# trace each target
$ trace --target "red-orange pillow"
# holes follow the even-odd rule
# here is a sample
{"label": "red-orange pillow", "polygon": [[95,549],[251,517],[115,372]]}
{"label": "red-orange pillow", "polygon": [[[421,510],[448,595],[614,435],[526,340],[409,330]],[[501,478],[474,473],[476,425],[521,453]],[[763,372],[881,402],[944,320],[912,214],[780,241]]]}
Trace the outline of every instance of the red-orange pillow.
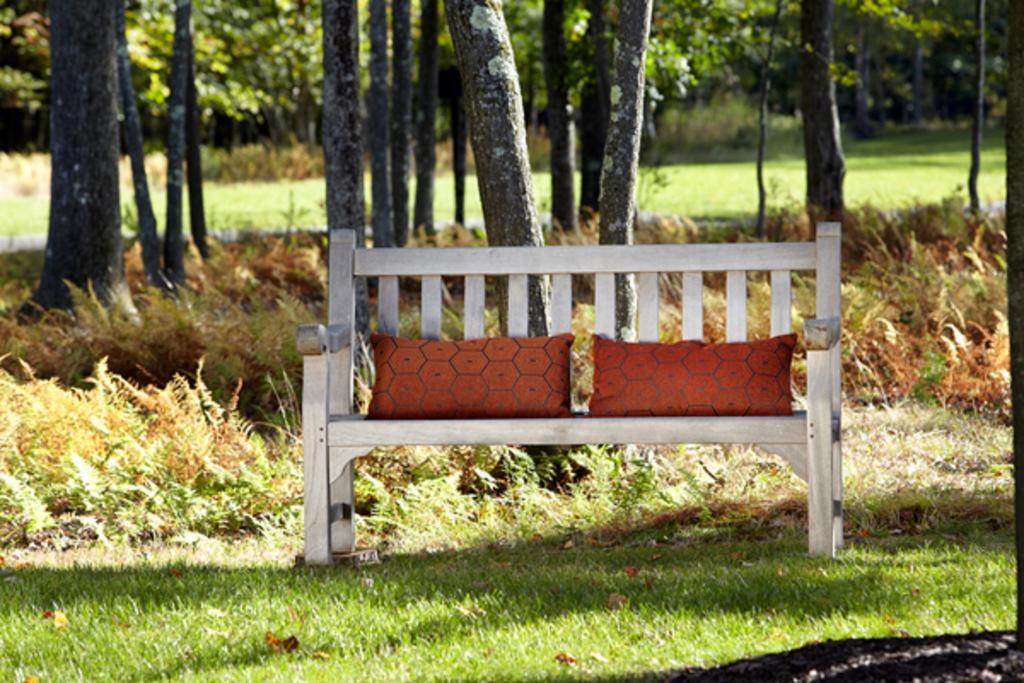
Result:
{"label": "red-orange pillow", "polygon": [[589,405],[589,415],[605,417],[636,415],[659,416],[760,416],[792,414],[790,368],[797,335],[791,334],[758,341],[716,344],[687,341],[670,344],[617,342],[594,336],[594,392]]}
{"label": "red-orange pillow", "polygon": [[442,419],[542,417],[570,417],[570,353],[574,338],[571,334],[529,338],[490,338],[454,342],[406,339],[375,333],[371,338],[377,374],[367,417],[375,419]]}

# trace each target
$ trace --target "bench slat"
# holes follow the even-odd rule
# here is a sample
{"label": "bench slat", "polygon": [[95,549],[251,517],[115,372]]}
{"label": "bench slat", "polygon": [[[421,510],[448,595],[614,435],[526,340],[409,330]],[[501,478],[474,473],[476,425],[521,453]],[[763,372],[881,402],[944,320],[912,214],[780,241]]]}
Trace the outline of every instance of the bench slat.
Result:
{"label": "bench slat", "polygon": [[771,274],[771,337],[791,333],[792,331],[791,272],[784,270],[773,270]]}
{"label": "bench slat", "polygon": [[598,273],[595,277],[595,297],[594,306],[595,326],[594,333],[611,339],[615,339],[615,275],[611,273]]}
{"label": "bench slat", "polygon": [[703,341],[703,275],[699,272],[688,272],[683,274],[683,286],[682,339],[687,340]]}
{"label": "bench slat", "polygon": [[508,285],[508,334],[512,337],[528,337],[528,279],[526,275],[510,275]]}
{"label": "bench slat", "polygon": [[807,241],[785,243],[624,245],[519,247],[402,248],[358,250],[355,256],[355,275],[360,276],[396,275],[401,276],[444,275],[548,274],[563,273],[575,274],[751,270],[814,270],[816,263],[816,245]]}
{"label": "bench slat", "polygon": [[484,277],[479,274],[465,277],[464,300],[464,339],[476,339],[484,337],[485,311],[485,284]]}
{"label": "bench slat", "polygon": [[638,341],[643,342],[651,342],[655,343],[659,341],[659,273],[639,273],[637,277],[638,323]]}
{"label": "bench slat", "polygon": [[552,334],[554,335],[571,332],[573,307],[572,296],[572,276],[568,274],[556,274],[551,277],[552,289]]}
{"label": "bench slat", "polygon": [[397,276],[385,276],[378,279],[378,330],[382,333],[397,336],[399,329],[399,284]]}
{"label": "bench slat", "polygon": [[747,287],[745,271],[729,271],[727,275],[727,290],[726,294],[727,302],[726,342],[741,342],[747,340]]}
{"label": "bench slat", "polygon": [[567,445],[593,443],[621,444],[626,443],[740,443],[781,444],[806,443],[806,417],[804,412],[782,417],[644,417],[604,418],[578,417],[570,418],[446,420],[367,420],[364,415],[333,418],[329,426],[329,445],[334,446],[460,445],[549,444]]}
{"label": "bench slat", "polygon": [[442,303],[441,292],[441,276],[427,276],[422,278],[421,287],[421,337],[424,339],[437,340],[441,338]]}

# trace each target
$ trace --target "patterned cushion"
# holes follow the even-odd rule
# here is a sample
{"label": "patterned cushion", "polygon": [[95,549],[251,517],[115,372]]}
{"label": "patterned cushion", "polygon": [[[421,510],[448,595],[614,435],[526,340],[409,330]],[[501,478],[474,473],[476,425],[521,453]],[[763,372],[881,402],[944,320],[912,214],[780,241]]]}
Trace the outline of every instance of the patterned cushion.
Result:
{"label": "patterned cushion", "polygon": [[594,336],[594,392],[589,405],[590,415],[606,417],[635,415],[660,416],[759,416],[792,414],[790,375],[792,353],[796,343],[796,335],[790,334],[759,341],[716,344],[687,341],[670,344],[617,342]]}
{"label": "patterned cushion", "polygon": [[368,414],[372,419],[442,419],[540,417],[570,417],[570,353],[574,338],[570,333],[552,337],[480,339],[454,342],[406,339],[374,333],[371,338],[376,368],[376,378]]}

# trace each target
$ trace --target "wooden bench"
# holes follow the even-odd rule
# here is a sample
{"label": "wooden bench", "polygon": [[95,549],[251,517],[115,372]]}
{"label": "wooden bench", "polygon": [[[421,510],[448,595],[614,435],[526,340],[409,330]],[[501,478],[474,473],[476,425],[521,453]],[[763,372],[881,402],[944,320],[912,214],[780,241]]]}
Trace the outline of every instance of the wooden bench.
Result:
{"label": "wooden bench", "polygon": [[[784,458],[808,485],[809,553],[833,556],[842,543],[840,308],[840,224],[820,223],[814,242],[782,243],[403,249],[355,249],[352,233],[338,230],[330,234],[328,325],[304,325],[298,329],[297,346],[304,358],[303,399],[305,563],[326,564],[341,556],[359,557],[355,546],[353,461],[378,446],[433,445],[696,443],[751,443]],[[770,272],[772,336],[792,332],[791,271],[813,271],[816,276],[816,319],[803,321],[807,354],[807,411],[784,417],[652,417],[491,420],[368,420],[352,411],[354,355],[355,277],[378,278],[378,330],[397,335],[399,316],[399,277],[420,277],[422,338],[440,339],[442,315],[442,276],[464,276],[464,337],[484,337],[485,303],[484,275],[508,275],[508,335],[528,336],[528,275],[551,275],[552,335],[570,331],[572,315],[572,275],[595,275],[595,333],[614,335],[614,282],[616,273],[636,273],[638,298],[638,338],[642,341],[658,341],[659,273],[683,273],[682,338],[700,340],[703,335],[703,272],[726,272],[727,342],[747,339],[747,275],[749,271]]]}

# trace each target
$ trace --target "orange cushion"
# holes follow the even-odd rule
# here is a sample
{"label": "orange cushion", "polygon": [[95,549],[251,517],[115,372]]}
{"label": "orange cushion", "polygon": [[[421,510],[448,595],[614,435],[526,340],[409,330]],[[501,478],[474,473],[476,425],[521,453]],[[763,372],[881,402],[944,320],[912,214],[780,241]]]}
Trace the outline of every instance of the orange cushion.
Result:
{"label": "orange cushion", "polygon": [[552,417],[570,417],[570,353],[574,338],[570,333],[549,337],[519,338],[493,338],[450,342],[406,339],[374,333],[371,338],[377,375],[367,417],[375,419],[406,419]]}
{"label": "orange cushion", "polygon": [[797,336],[790,334],[759,341],[716,344],[686,341],[671,344],[615,342],[598,336],[594,336],[594,392],[589,405],[589,415],[606,417],[636,415],[659,416],[759,416],[792,414],[790,375],[791,359]]}

